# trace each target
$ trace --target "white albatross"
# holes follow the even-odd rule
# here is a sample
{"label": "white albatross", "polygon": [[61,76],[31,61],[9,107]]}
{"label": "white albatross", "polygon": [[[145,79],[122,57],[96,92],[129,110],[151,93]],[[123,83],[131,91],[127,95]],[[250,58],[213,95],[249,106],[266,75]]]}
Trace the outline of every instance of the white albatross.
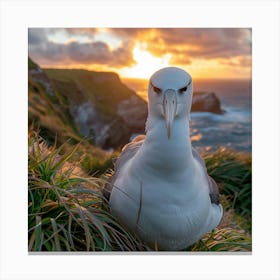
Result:
{"label": "white albatross", "polygon": [[192,99],[192,78],[186,71],[175,67],[166,67],[153,74],[149,81],[148,96],[148,117],[146,125],[146,136],[139,136],[124,147],[115,165],[115,172],[110,181],[104,189],[104,194],[108,198],[111,211],[114,216],[131,231],[135,232],[151,249],[156,248],[171,251],[184,249],[197,241],[207,232],[215,228],[219,223],[223,214],[222,206],[219,202],[219,195],[218,188],[214,180],[208,176],[204,161],[191,145],[189,124]]}

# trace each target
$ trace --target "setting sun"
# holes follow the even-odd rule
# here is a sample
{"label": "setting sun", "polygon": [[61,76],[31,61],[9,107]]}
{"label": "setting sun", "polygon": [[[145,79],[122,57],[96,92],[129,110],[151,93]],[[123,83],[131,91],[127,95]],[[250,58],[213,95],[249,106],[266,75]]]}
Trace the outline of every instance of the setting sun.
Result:
{"label": "setting sun", "polygon": [[160,58],[158,57],[153,56],[151,53],[146,50],[144,45],[138,44],[137,44],[132,51],[134,60],[136,61],[136,65],[131,67],[126,67],[122,69],[119,71],[121,76],[125,77],[134,78],[139,78],[146,79],[150,77],[152,73],[153,73],[159,69],[163,68],[168,66],[171,55],[167,54]]}

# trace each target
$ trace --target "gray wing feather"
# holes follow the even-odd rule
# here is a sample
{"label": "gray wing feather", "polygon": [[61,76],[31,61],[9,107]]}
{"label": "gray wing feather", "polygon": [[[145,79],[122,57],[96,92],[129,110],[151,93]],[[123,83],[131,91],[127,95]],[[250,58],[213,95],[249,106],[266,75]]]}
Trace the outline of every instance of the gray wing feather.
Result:
{"label": "gray wing feather", "polygon": [[208,180],[209,191],[209,195],[212,203],[219,205],[220,204],[219,197],[219,190],[217,185],[213,178],[208,175],[206,166],[204,161],[196,150],[192,146],[192,152],[193,156],[201,165],[203,167],[204,173]]}
{"label": "gray wing feather", "polygon": [[120,169],[124,164],[126,162],[130,159],[134,157],[134,156],[142,145],[144,141],[145,137],[145,135],[140,135],[136,137],[135,137],[132,141],[124,146],[120,155],[114,163],[114,174],[110,177],[103,190],[103,194],[105,198],[109,201],[110,199],[110,195],[116,179],[119,173]]}

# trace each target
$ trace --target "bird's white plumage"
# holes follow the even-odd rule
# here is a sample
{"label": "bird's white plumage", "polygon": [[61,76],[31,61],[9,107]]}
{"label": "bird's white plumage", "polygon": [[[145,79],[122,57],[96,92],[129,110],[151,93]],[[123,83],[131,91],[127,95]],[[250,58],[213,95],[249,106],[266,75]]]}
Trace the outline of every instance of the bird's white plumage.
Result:
{"label": "bird's white plumage", "polygon": [[222,208],[220,204],[212,203],[210,197],[211,188],[209,179],[201,160],[193,150],[190,140],[189,129],[189,122],[192,94],[191,76],[183,70],[175,67],[169,67],[158,71],[151,77],[149,85],[149,113],[147,121],[145,139],[132,142],[124,149],[117,162],[115,174],[112,181],[112,189],[110,199],[111,211],[120,221],[141,238],[152,248],[156,245],[160,250],[177,250],[184,249],[198,240],[207,232],[216,227],[222,218]]}

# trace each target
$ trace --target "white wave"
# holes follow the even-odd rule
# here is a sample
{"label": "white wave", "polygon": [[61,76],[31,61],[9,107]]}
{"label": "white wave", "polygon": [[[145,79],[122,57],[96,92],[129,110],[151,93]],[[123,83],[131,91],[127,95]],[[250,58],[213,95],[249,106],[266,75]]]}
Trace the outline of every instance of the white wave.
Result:
{"label": "white wave", "polygon": [[246,123],[251,122],[251,112],[248,110],[240,110],[239,108],[233,107],[225,107],[225,113],[220,115],[208,112],[192,112],[191,115],[191,119],[195,120],[204,119],[208,119],[215,122],[221,122],[225,123],[232,122]]}

